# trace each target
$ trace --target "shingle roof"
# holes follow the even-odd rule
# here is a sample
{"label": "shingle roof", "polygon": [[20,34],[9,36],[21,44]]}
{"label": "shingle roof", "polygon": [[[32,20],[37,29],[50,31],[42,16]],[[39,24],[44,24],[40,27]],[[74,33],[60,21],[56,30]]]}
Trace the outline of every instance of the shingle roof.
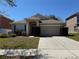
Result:
{"label": "shingle roof", "polygon": [[12,22],[14,21],[9,18],[0,14],[0,19],[1,17],[6,19]]}
{"label": "shingle roof", "polygon": [[66,20],[68,20],[76,16],[79,16],[79,12],[76,13],[66,18]]}
{"label": "shingle roof", "polygon": [[40,20],[42,18],[36,17],[30,17],[32,18],[28,18],[28,20]]}
{"label": "shingle roof", "polygon": [[22,20],[14,22],[11,24],[17,23],[26,24],[26,20]]}
{"label": "shingle roof", "polygon": [[41,23],[65,23],[59,20],[51,19],[47,17],[43,16],[45,17],[41,16],[42,17],[37,16],[33,16],[29,18],[25,18],[25,19],[20,21],[14,22],[12,23],[25,23],[29,21],[41,21]]}
{"label": "shingle roof", "polygon": [[49,18],[44,17],[40,18],[42,17],[31,17],[27,19],[30,20],[47,20]]}
{"label": "shingle roof", "polygon": [[50,19],[48,20],[41,20],[42,23],[65,23],[63,22],[58,20]]}

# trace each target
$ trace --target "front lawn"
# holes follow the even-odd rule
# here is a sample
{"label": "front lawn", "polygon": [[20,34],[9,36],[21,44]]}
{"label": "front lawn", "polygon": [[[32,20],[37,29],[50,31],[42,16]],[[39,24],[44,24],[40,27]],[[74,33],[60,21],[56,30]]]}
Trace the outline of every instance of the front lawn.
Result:
{"label": "front lawn", "polygon": [[4,49],[29,49],[33,48],[33,49],[38,47],[39,39],[40,38],[30,37],[17,37],[13,38],[0,38],[0,50],[1,48]]}
{"label": "front lawn", "polygon": [[79,41],[79,33],[72,33],[67,36],[67,37],[77,41]]}

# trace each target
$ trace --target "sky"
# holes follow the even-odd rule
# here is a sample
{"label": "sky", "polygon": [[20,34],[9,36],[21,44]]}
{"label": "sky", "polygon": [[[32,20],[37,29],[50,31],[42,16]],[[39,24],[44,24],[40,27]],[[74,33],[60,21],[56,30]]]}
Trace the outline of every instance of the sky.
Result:
{"label": "sky", "polygon": [[0,6],[0,11],[5,11],[4,15],[5,13],[5,17],[6,16],[16,21],[20,20],[24,20],[22,19],[30,17],[36,14],[37,13],[39,13],[45,15],[54,15],[60,18],[61,18],[64,22],[66,18],[71,15],[77,12],[79,12],[79,0],[16,0],[15,2],[17,6],[18,7],[11,7],[9,6],[5,3],[1,3]]}

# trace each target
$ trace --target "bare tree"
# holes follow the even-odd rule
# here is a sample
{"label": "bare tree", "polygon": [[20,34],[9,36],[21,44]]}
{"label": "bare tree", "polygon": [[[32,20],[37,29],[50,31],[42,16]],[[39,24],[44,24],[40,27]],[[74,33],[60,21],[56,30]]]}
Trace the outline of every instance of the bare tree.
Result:
{"label": "bare tree", "polygon": [[[0,0],[0,4],[4,4],[5,6],[5,3],[11,7],[16,7],[15,0]],[[6,12],[7,11],[1,10],[0,9],[0,14],[7,15]]]}
{"label": "bare tree", "polygon": [[5,2],[10,6],[12,7],[16,6],[15,1],[16,0],[0,0],[0,3]]}
{"label": "bare tree", "polygon": [[9,5],[13,7],[13,6],[17,6],[16,5],[14,1],[16,0],[6,0],[6,1]]}

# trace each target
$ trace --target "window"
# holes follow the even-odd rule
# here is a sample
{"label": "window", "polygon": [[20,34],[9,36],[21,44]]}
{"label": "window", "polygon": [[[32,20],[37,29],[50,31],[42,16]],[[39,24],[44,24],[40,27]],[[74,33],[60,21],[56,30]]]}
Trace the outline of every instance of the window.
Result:
{"label": "window", "polygon": [[76,25],[79,26],[79,24]]}
{"label": "window", "polygon": [[77,31],[77,26],[74,26],[74,31]]}

